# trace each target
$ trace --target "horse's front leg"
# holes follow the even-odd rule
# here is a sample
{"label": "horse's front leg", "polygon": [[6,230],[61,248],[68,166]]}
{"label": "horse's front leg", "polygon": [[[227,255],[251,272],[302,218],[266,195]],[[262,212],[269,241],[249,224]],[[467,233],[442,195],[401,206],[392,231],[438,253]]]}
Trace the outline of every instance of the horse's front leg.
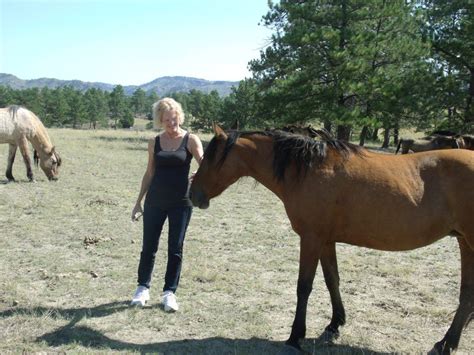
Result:
{"label": "horse's front leg", "polygon": [[325,341],[331,341],[337,338],[339,334],[338,327],[344,325],[346,320],[345,311],[339,289],[339,277],[335,243],[329,243],[324,246],[321,256],[321,264],[326,285],[330,294],[332,309],[333,310],[331,322],[326,328],[323,337]]}
{"label": "horse's front leg", "polygon": [[300,349],[299,340],[305,338],[306,328],[306,316],[308,299],[312,290],[312,286],[317,266],[321,252],[321,243],[311,236],[305,235],[307,236],[301,236],[300,253],[299,274],[297,288],[297,304],[295,316],[290,337],[286,342],[286,344],[298,349]]}
{"label": "horse's front leg", "polygon": [[15,180],[12,174],[12,167],[14,162],[17,149],[17,145],[15,144],[9,144],[9,151],[7,167],[6,173],[6,177],[8,180],[9,181],[13,181]]}
{"label": "horse's front leg", "polygon": [[19,144],[18,145],[24,161],[26,166],[27,176],[30,182],[34,181],[32,169],[31,164],[31,160],[29,154],[28,142],[26,138],[24,137],[19,140]]}

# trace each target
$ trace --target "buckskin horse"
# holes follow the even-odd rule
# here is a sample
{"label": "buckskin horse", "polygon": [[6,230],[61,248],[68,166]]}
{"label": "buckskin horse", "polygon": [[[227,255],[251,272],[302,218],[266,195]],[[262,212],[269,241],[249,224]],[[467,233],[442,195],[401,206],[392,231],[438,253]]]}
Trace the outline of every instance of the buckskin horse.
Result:
{"label": "buckskin horse", "polygon": [[30,181],[34,181],[29,154],[28,141],[30,141],[35,151],[34,156],[34,161],[37,166],[39,164],[49,180],[57,180],[58,176],[58,169],[61,164],[61,158],[52,143],[46,129],[38,117],[32,112],[21,106],[14,105],[4,108],[0,108],[0,143],[9,143],[9,148],[8,163],[6,172],[6,176],[9,181],[15,181],[12,172],[12,168],[18,146],[25,162],[27,172],[27,176]]}
{"label": "buckskin horse", "polygon": [[210,200],[243,176],[251,176],[278,196],[283,203],[293,229],[300,236],[300,254],[296,312],[290,336],[286,343],[300,350],[299,340],[305,337],[307,304],[317,266],[320,260],[332,303],[332,318],[324,333],[326,337],[335,338],[346,319],[339,288],[339,278],[335,246],[338,242],[387,251],[404,251],[426,246],[448,235],[457,237],[461,255],[461,282],[459,304],[451,325],[444,337],[433,346],[432,352],[446,354],[457,348],[462,331],[474,317],[474,153],[461,149],[431,151],[407,155],[389,155],[371,152],[355,145],[332,139],[319,140],[272,131],[254,132],[232,131],[226,134],[220,127],[214,126],[215,135],[206,149],[203,160],[191,184],[191,200],[196,207],[207,208]]}

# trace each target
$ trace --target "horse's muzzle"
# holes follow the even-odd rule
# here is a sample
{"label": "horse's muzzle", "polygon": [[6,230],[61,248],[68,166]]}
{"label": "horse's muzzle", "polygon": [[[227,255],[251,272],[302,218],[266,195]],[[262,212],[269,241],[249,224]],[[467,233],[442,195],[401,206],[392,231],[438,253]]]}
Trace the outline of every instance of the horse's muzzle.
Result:
{"label": "horse's muzzle", "polygon": [[193,206],[198,207],[201,209],[207,209],[209,206],[209,200],[206,195],[201,189],[195,188],[191,188],[190,193],[190,198],[193,204]]}

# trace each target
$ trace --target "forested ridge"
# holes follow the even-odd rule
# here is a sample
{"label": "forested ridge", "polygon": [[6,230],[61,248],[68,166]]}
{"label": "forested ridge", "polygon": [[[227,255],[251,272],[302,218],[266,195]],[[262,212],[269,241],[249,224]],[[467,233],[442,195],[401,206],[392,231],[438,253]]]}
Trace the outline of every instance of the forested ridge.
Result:
{"label": "forested ridge", "polygon": [[[194,89],[187,92],[169,92],[165,96],[172,96],[183,104],[187,117],[187,125],[197,130],[209,130],[213,121],[227,126],[238,119],[241,129],[275,127],[286,124],[321,125],[341,139],[359,139],[361,145],[378,131],[384,133],[384,145],[388,146],[389,138],[405,127],[414,127],[421,130],[447,129],[461,133],[474,133],[474,2],[457,0],[449,1],[434,0],[426,1],[349,0],[327,1],[284,0],[269,4],[269,11],[262,19],[262,23],[273,31],[268,46],[261,51],[260,56],[248,63],[253,76],[239,82],[227,96],[220,96],[216,90],[207,93]],[[48,126],[94,127],[104,126],[131,127],[136,116],[150,116],[151,104],[159,98],[157,94],[139,88],[128,96],[120,84],[110,92],[94,88],[82,91],[69,87],[50,89],[46,87],[17,90],[0,85],[0,105],[17,104],[26,106],[37,114]]]}

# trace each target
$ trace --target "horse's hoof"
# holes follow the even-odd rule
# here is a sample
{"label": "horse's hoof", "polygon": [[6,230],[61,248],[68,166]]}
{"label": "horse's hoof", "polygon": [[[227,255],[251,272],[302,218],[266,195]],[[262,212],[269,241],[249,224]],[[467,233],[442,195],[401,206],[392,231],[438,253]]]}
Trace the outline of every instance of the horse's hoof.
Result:
{"label": "horse's hoof", "polygon": [[433,347],[428,353],[428,355],[437,355],[452,354],[449,348],[450,347],[446,348],[446,344],[443,341],[439,341],[441,342],[436,343]]}
{"label": "horse's hoof", "polygon": [[317,340],[319,343],[326,344],[332,344],[339,337],[339,333],[338,331],[334,331],[330,329],[326,328],[322,334],[321,334]]}

